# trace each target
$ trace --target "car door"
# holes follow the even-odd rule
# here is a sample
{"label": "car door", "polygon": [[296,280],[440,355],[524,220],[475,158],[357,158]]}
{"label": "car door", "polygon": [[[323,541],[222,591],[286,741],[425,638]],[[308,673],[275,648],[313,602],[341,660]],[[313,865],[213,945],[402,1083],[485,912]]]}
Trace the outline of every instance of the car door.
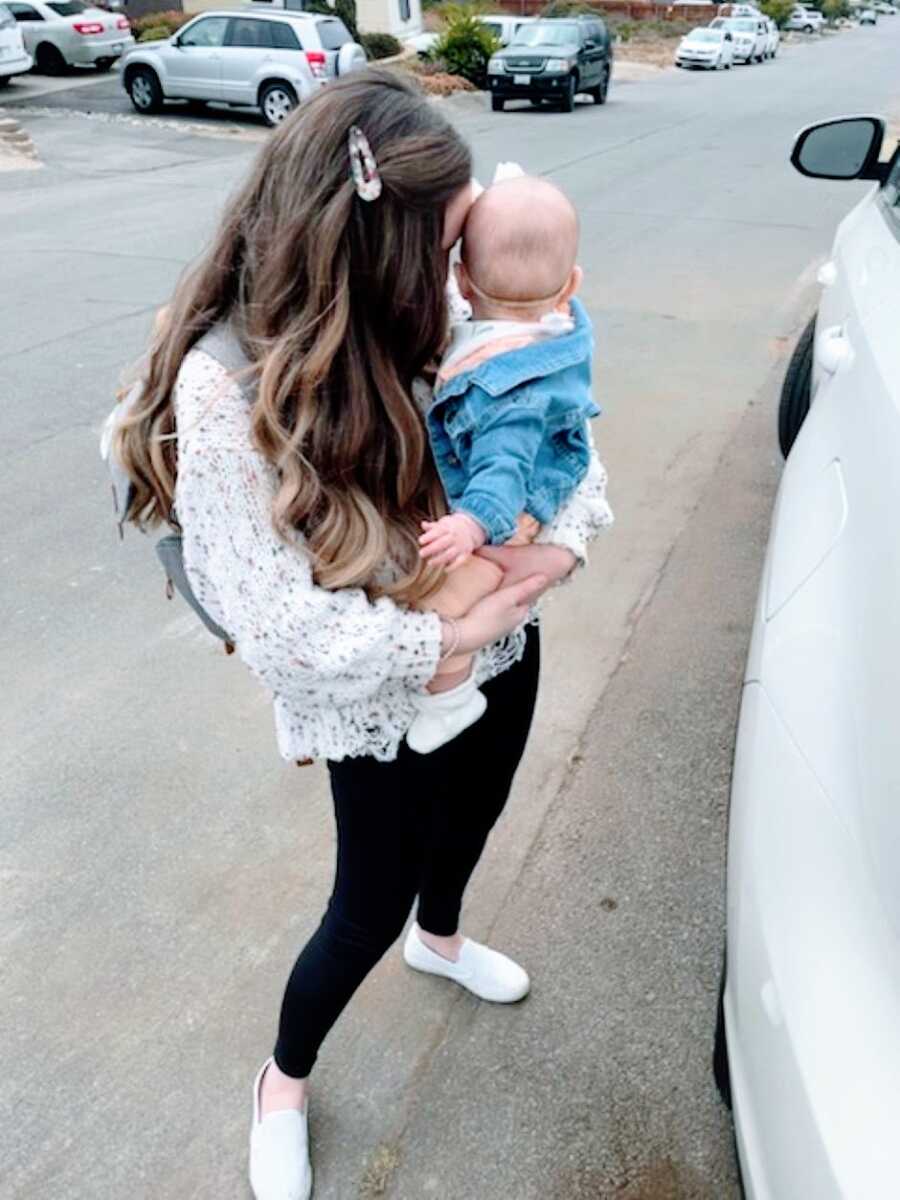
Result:
{"label": "car door", "polygon": [[234,16],[229,19],[224,44],[221,53],[221,75],[222,97],[225,101],[240,104],[252,104],[256,102],[259,79],[263,73],[265,63],[272,59],[274,47],[271,22],[251,16]]}
{"label": "car door", "polygon": [[602,34],[602,28],[597,21],[585,22],[582,28],[584,55],[587,64],[588,80],[588,86],[595,87],[601,82],[603,73],[603,64],[605,60],[605,44]]}
{"label": "car door", "polygon": [[229,18],[220,14],[202,17],[188,25],[174,38],[159,48],[165,71],[164,89],[167,96],[174,98],[191,98],[220,101],[223,97],[221,76],[223,47]]}
{"label": "car door", "polygon": [[20,26],[26,50],[32,55],[42,33],[45,22],[41,13],[32,5],[16,0],[11,0],[5,5]]}

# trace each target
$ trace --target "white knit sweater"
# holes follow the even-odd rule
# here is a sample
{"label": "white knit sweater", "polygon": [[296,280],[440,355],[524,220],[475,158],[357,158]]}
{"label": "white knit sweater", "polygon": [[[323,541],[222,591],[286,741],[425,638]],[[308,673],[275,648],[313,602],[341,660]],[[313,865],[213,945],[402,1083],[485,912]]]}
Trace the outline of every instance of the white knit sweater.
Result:
{"label": "white knit sweater", "polygon": [[[175,506],[182,530],[185,570],[198,599],[216,621],[233,635],[239,655],[273,696],[279,752],[286,760],[371,755],[380,760],[393,760],[415,713],[411,695],[422,690],[434,674],[442,642],[438,615],[408,610],[385,598],[372,602],[360,587],[330,591],[315,585],[301,534],[287,546],[274,531],[270,516],[277,485],[277,472],[251,444],[250,400],[219,363],[197,348],[186,355],[179,372],[174,396],[178,433],[178,464]],[[613,520],[606,498],[606,473],[594,452],[589,473],[569,503],[537,539],[569,547],[583,565],[587,541]],[[525,627],[476,655],[475,670],[479,683],[505,669],[523,654]]]}

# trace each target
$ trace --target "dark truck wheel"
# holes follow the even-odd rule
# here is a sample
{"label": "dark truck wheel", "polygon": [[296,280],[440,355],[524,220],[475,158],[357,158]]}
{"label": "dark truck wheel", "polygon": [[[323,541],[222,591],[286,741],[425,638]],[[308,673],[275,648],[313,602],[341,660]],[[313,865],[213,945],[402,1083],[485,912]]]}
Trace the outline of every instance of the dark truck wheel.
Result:
{"label": "dark truck wheel", "polygon": [[786,457],[791,449],[809,410],[811,395],[811,380],[816,317],[813,316],[803,331],[789,362],[781,392],[778,414],[778,436],[782,454]]}
{"label": "dark truck wheel", "polygon": [[605,71],[600,85],[590,90],[590,94],[596,104],[604,104],[607,98],[609,83],[609,70]]}
{"label": "dark truck wheel", "polygon": [[560,106],[562,111],[570,113],[574,111],[574,106],[576,90],[576,81],[574,76],[570,76],[566,82],[566,86],[562,93]]}
{"label": "dark truck wheel", "polygon": [[505,98],[496,95],[492,95],[491,100],[492,111],[497,112],[503,112],[505,107]]}

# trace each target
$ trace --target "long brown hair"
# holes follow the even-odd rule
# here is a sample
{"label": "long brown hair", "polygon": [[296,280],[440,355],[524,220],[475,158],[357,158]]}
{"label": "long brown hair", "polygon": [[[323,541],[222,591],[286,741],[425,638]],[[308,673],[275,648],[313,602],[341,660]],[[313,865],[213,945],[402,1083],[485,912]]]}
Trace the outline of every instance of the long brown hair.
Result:
{"label": "long brown hair", "polygon": [[[471,177],[471,153],[452,127],[417,90],[390,71],[367,69],[329,85],[289,117],[271,136],[245,183],[228,206],[213,245],[181,281],[152,344],[141,397],[117,437],[116,450],[137,488],[127,518],[142,527],[176,519],[171,512],[178,464],[173,389],[184,355],[212,325],[229,317],[256,372],[258,387],[252,414],[252,437],[257,448],[279,471],[280,484],[273,505],[273,526],[285,538],[300,529],[312,558],[317,583],[330,588],[358,585],[411,603],[432,592],[440,573],[421,564],[417,543],[421,519],[446,511],[421,414],[412,394],[413,379],[440,353],[445,337],[447,256],[442,247],[445,208]],[[351,126],[363,128],[375,155],[384,190],[376,201],[366,202],[357,195],[350,173],[346,138]],[[389,558],[399,570],[398,580],[380,587],[374,577]]]}

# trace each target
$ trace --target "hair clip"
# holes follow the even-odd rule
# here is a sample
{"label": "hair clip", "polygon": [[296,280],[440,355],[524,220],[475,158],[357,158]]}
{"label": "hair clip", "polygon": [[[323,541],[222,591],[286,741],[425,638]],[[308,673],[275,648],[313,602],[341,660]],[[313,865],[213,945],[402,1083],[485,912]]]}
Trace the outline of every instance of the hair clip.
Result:
{"label": "hair clip", "polygon": [[351,172],[357,193],[366,202],[376,200],[382,192],[382,183],[375,158],[367,138],[359,127],[353,126],[349,130],[348,144]]}

